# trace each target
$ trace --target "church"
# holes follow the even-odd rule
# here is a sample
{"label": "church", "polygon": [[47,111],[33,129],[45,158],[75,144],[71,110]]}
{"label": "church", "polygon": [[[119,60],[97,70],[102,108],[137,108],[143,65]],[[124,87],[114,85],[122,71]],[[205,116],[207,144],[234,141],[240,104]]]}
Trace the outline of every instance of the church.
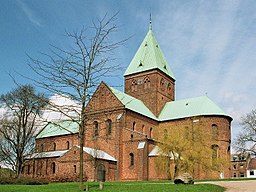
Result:
{"label": "church", "polygon": [[[217,158],[221,158],[230,159],[231,130],[231,124],[232,118],[227,114],[207,96],[177,100],[175,97],[175,77],[163,54],[157,41],[152,32],[152,26],[150,22],[149,30],[127,68],[124,74],[124,92],[109,86],[103,82],[99,85],[87,105],[86,110],[88,118],[84,140],[84,179],[90,181],[127,181],[171,179],[168,175],[160,173],[156,165],[156,159],[159,155],[158,146],[157,133],[168,134],[172,134],[172,127],[178,125],[185,128],[193,127],[193,123],[201,122],[197,125],[209,132],[215,134],[216,138],[210,147],[215,153]],[[78,181],[79,175],[79,154],[78,123],[65,120],[53,123],[49,123],[40,131],[36,137],[36,152],[28,158],[24,167],[23,171],[24,177],[46,178],[52,181]],[[220,174],[224,177],[229,177],[228,165],[220,171],[209,175],[198,169],[194,179],[200,179],[219,178]]]}

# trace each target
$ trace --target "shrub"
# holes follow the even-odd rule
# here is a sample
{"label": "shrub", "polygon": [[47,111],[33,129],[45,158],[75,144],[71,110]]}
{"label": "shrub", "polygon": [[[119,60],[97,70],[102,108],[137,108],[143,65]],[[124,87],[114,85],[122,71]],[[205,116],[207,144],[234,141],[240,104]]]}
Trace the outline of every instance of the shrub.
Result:
{"label": "shrub", "polygon": [[14,182],[14,184],[27,185],[42,185],[49,184],[49,181],[46,179],[30,178],[17,178]]}

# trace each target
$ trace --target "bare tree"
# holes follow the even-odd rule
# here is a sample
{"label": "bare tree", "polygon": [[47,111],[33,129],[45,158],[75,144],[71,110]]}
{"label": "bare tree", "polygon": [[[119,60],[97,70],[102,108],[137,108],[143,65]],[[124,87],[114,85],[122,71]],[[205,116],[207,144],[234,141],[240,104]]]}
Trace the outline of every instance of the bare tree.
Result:
{"label": "bare tree", "polygon": [[243,117],[241,119],[242,132],[240,132],[235,141],[234,147],[235,147],[237,151],[242,152],[248,152],[253,155],[256,156],[256,110],[252,110],[251,112],[247,114]]}
{"label": "bare tree", "polygon": [[[72,40],[72,47],[66,49],[51,45],[51,50],[50,54],[42,54],[45,56],[45,60],[38,60],[29,56],[30,60],[30,67],[41,77],[35,81],[37,85],[53,94],[60,94],[76,101],[80,107],[74,107],[68,106],[65,110],[57,105],[52,104],[53,109],[60,112],[69,118],[79,123],[80,160],[79,176],[80,184],[80,190],[83,190],[83,149],[85,138],[85,133],[88,119],[85,107],[97,85],[99,84],[102,78],[112,74],[113,71],[118,69],[118,66],[114,66],[110,62],[115,59],[114,50],[124,43],[127,40],[115,41],[114,35],[117,31],[118,27],[114,24],[117,14],[109,18],[106,14],[102,19],[97,19],[97,22],[93,22],[93,26],[77,31],[70,33],[66,33],[68,39]],[[70,110],[77,115],[74,116],[70,116]]]}
{"label": "bare tree", "polygon": [[1,95],[0,100],[1,104],[5,109],[4,115],[0,118],[0,134],[1,138],[0,143],[0,159],[13,168],[16,172],[18,177],[21,173],[22,168],[24,161],[24,157],[30,153],[33,149],[34,143],[34,135],[37,127],[35,125],[37,119],[42,113],[42,109],[47,105],[48,99],[44,95],[39,93],[37,94],[34,88],[30,85],[23,85],[4,95]]}

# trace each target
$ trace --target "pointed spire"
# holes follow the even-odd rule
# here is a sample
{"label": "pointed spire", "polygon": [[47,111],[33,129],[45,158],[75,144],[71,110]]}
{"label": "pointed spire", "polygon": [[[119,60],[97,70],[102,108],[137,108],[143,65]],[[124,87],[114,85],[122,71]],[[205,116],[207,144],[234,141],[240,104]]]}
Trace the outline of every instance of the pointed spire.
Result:
{"label": "pointed spire", "polygon": [[150,23],[149,30],[153,31],[152,30],[152,23],[151,12],[150,15]]}

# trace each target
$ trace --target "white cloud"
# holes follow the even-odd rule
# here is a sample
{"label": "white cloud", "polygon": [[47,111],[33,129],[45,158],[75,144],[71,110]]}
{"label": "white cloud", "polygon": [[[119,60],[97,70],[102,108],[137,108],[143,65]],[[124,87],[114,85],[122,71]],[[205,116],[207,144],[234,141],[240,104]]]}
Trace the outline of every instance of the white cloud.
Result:
{"label": "white cloud", "polygon": [[41,27],[42,26],[42,22],[41,21],[33,10],[23,1],[18,1],[17,0],[18,4],[28,19],[31,23],[39,27]]}
{"label": "white cloud", "polygon": [[197,96],[206,94],[215,102],[227,113],[233,117],[233,124],[234,128],[232,134],[234,139],[240,129],[239,122],[241,117],[256,107],[255,103],[256,91],[255,82],[256,66],[255,68],[256,58],[256,38],[255,34],[256,14],[256,4],[251,1],[242,1],[236,0],[234,1],[190,1],[182,2],[178,1],[162,4],[155,23],[154,32],[169,63],[174,72],[176,79],[176,98],[178,99]]}

